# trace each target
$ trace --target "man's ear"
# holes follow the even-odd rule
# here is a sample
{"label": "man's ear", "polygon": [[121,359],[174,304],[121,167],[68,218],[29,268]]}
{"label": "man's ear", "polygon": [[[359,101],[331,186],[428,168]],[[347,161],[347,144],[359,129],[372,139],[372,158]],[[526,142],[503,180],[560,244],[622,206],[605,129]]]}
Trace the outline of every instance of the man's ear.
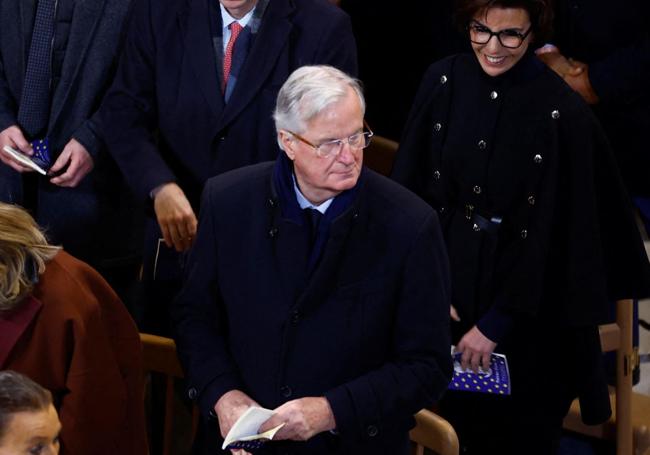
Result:
{"label": "man's ear", "polygon": [[280,130],[278,133],[278,139],[284,151],[289,159],[293,161],[295,158],[295,153],[294,146],[295,148],[295,143],[294,139],[292,135],[286,131]]}

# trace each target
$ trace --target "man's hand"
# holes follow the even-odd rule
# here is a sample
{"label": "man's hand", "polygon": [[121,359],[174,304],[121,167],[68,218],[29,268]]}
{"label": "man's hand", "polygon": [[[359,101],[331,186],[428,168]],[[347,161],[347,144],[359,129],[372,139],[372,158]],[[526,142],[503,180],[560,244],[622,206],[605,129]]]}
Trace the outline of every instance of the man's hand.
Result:
{"label": "man's hand", "polygon": [[197,219],[190,204],[181,188],[175,183],[167,183],[156,189],[154,197],[154,208],[159,225],[165,242],[168,247],[173,247],[180,252],[189,249],[197,230]]}
{"label": "man's hand", "polygon": [[588,65],[584,63],[576,61],[571,61],[575,66],[580,68],[581,71],[577,74],[573,76],[569,76],[565,77],[565,82],[575,91],[582,96],[586,103],[593,105],[598,103],[599,99],[590,82],[588,70]]}
{"label": "man's hand", "polygon": [[461,361],[461,365],[464,370],[470,366],[474,372],[478,372],[479,365],[486,371],[490,368],[490,357],[497,345],[489,339],[479,330],[476,325],[465,334],[456,347],[456,352],[462,353]]}
{"label": "man's hand", "polygon": [[317,434],[324,431],[333,430],[336,426],[334,416],[328,401],[323,397],[306,397],[287,402],[274,410],[274,415],[261,426],[259,432],[263,432],[273,428],[283,423],[285,424],[272,439],[277,440],[288,440],[305,441]]}
{"label": "man's hand", "polygon": [[[214,406],[214,410],[217,415],[221,434],[224,439],[230,430],[239,417],[251,406],[259,406],[256,402],[243,392],[239,390],[231,390],[222,395]],[[233,455],[249,455],[249,453],[243,450],[231,450]]]}
{"label": "man's hand", "polygon": [[548,44],[534,51],[538,58],[561,77],[565,78],[568,76],[577,76],[582,72],[582,68],[574,64],[574,61],[565,57],[555,45]]}
{"label": "man's hand", "polygon": [[591,85],[588,74],[588,65],[570,58],[568,59],[560,53],[559,49],[553,45],[548,44],[534,51],[538,58],[564,79],[567,84],[575,91],[582,96],[585,101],[590,104],[597,104],[599,100],[597,95]]}
{"label": "man's hand", "polygon": [[[32,155],[33,153],[32,147],[26,139],[18,126],[13,125],[0,132],[0,149],[7,145],[27,155]],[[0,151],[0,160],[5,164],[9,166],[18,172],[33,172],[33,169],[23,165],[13,159],[3,151]]]}
{"label": "man's hand", "polygon": [[63,187],[76,187],[83,178],[93,169],[94,165],[93,159],[83,145],[73,138],[68,142],[59,156],[49,171],[50,174],[55,173],[67,167],[64,173],[49,180],[52,184]]}

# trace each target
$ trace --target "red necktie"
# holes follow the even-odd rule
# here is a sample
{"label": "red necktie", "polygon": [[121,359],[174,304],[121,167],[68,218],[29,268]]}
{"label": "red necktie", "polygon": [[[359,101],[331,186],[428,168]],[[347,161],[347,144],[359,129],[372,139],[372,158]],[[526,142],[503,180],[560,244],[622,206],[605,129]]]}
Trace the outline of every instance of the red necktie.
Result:
{"label": "red necktie", "polygon": [[222,89],[225,93],[225,88],[227,84],[230,73],[232,61],[233,50],[237,39],[239,35],[243,28],[238,22],[234,22],[229,26],[231,35],[226,47],[226,50],[224,58],[223,71],[223,84]]}

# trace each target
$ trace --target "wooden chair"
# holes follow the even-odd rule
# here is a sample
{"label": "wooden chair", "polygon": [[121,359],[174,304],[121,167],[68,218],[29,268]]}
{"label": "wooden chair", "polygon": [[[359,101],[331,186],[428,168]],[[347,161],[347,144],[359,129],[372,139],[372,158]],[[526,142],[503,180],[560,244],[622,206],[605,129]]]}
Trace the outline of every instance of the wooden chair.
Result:
{"label": "wooden chair", "polygon": [[415,415],[416,421],[416,427],[410,431],[410,439],[414,444],[413,455],[424,455],[425,448],[434,452],[438,455],[459,455],[459,440],[453,427],[446,420],[429,410],[423,409]]}
{"label": "wooden chair", "polygon": [[364,164],[369,168],[383,175],[388,176],[391,172],[395,155],[399,145],[397,142],[381,136],[375,135],[370,144],[364,151]]}
{"label": "wooden chair", "polygon": [[[175,343],[172,339],[149,334],[141,333],[140,335],[143,352],[143,369],[145,374],[152,373],[158,373],[164,377],[164,403],[160,403],[164,409],[163,414],[163,428],[162,455],[170,455],[172,452],[172,439],[174,435],[174,380],[183,377],[183,372],[177,357]],[[198,421],[198,409],[193,406],[192,423],[192,435],[194,435]]]}
{"label": "wooden chair", "polygon": [[580,434],[601,439],[616,440],[616,455],[650,455],[650,397],[632,392],[632,373],[638,357],[633,348],[632,336],[633,314],[633,300],[621,300],[617,302],[616,322],[600,326],[600,332],[601,344],[603,352],[616,351],[616,387],[610,387],[610,396],[613,412],[611,418],[602,425],[589,426],[582,423],[580,415],[580,408],[578,400],[574,400],[569,412],[564,421],[564,428]]}

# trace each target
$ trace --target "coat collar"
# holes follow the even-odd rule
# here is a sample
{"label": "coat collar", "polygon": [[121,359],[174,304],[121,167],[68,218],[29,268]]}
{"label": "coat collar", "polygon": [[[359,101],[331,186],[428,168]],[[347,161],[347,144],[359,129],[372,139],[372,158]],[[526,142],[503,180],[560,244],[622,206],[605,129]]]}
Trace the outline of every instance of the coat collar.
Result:
{"label": "coat collar", "polygon": [[[276,161],[271,182],[271,204],[275,209],[270,230],[275,246],[276,261],[284,283],[285,289],[291,301],[296,301],[296,307],[305,312],[317,307],[328,294],[337,273],[344,258],[343,251],[347,244],[351,232],[359,217],[361,195],[365,188],[365,167],[355,187],[338,195],[332,203],[321,222],[321,231],[318,235],[322,242],[320,257],[314,264],[310,264],[313,260],[309,255],[308,235],[305,229],[304,217],[296,199],[291,180],[291,162],[281,153]],[[297,301],[294,297],[297,291]],[[312,248],[319,248],[318,244]]]}
{"label": "coat collar", "polygon": [[[188,0],[186,9],[179,13],[179,25],[184,35],[185,51],[197,79],[198,85],[213,113],[218,120],[215,130],[215,134],[225,127],[258,96],[263,85],[271,73],[279,56],[284,48],[293,26],[289,18],[294,9],[293,3],[289,0],[273,0],[268,3],[258,31],[253,38],[253,43],[234,91],[228,103],[224,103],[220,87],[220,77],[218,73],[219,63],[207,64],[215,61],[215,52],[211,38],[210,17],[207,0]],[[221,18],[219,14],[217,28],[221,34]]]}
{"label": "coat collar", "polygon": [[28,296],[16,309],[4,314],[0,314],[0,369],[4,368],[4,366],[12,350],[25,331],[38,314],[42,306],[41,302],[32,296]]}
{"label": "coat collar", "polygon": [[[221,78],[218,74],[218,66],[215,62],[215,53],[211,37],[210,19],[213,17],[208,8],[208,0],[188,0],[185,9],[179,12],[178,23],[184,37],[185,53],[190,63],[198,83],[198,88],[202,93],[215,118],[223,111],[224,103],[220,85]],[[217,29],[221,34],[221,19],[219,15]]]}
{"label": "coat collar", "polygon": [[285,46],[293,26],[289,18],[294,9],[293,3],[289,0],[272,0],[268,4],[258,32],[253,38],[253,43],[232,96],[224,109],[219,122],[219,130],[231,122],[251,101],[257,97],[264,83],[272,72],[278,58]]}
{"label": "coat collar", "polygon": [[[78,87],[74,82],[79,76],[81,70],[87,62],[88,50],[95,36],[98,25],[103,16],[106,0],[75,0],[74,15],[66,48],[65,58],[61,74],[61,79],[53,96],[50,122],[50,129],[55,125],[67,101],[71,95],[71,91]],[[111,0],[115,3],[122,2],[122,8],[126,9],[128,4],[127,0]]]}

